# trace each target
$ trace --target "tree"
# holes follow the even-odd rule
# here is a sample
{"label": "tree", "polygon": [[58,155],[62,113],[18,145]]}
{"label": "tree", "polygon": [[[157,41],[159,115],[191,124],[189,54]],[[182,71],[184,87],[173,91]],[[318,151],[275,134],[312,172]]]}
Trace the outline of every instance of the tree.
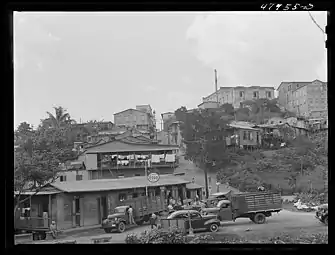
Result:
{"label": "tree", "polygon": [[[68,160],[72,160],[76,157],[72,151],[72,145],[67,140],[66,133],[62,132],[62,129],[48,128],[44,125],[43,126],[43,119],[41,124],[37,129],[32,132],[30,137],[26,137],[19,146],[15,149],[14,158],[14,191],[16,192],[14,214],[20,204],[24,202],[37,193],[46,185],[53,182],[57,177],[57,173],[59,170],[59,164],[65,162]],[[21,194],[25,191],[31,191],[35,192],[31,196],[21,199]],[[19,129],[15,131],[21,136],[22,129]]]}
{"label": "tree", "polygon": [[57,129],[66,128],[69,124],[73,124],[76,122],[72,119],[71,119],[70,115],[65,108],[64,108],[60,106],[58,107],[54,107],[55,113],[55,115],[51,114],[53,113],[47,112],[47,113],[49,116],[49,118],[45,120],[45,123],[51,127],[55,129]]}
{"label": "tree", "polygon": [[219,109],[207,109],[199,111],[187,112],[187,108],[183,107],[176,110],[175,115],[178,121],[180,121],[180,128],[182,137],[186,146],[185,156],[205,170],[206,186],[207,189],[207,170],[215,167],[218,162],[222,161],[225,157],[224,151],[225,149],[225,144],[226,128],[228,123],[223,117],[227,114]]}

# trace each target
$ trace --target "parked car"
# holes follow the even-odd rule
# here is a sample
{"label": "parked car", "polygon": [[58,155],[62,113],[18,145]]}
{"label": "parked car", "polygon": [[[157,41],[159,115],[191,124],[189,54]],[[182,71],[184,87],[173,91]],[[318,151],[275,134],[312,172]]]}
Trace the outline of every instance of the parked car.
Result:
{"label": "parked car", "polygon": [[316,218],[317,218],[323,223],[327,226],[328,226],[328,204],[324,204],[324,205],[319,206],[317,211],[316,212]]}
{"label": "parked car", "polygon": [[266,217],[270,217],[274,212],[280,212],[282,209],[282,203],[280,194],[271,192],[252,192],[248,193],[235,194],[231,195],[227,201],[227,199],[221,200],[214,206],[209,208],[205,208],[201,210],[201,214],[216,214],[220,221],[234,221],[238,218],[248,218],[257,224],[262,224],[266,222]]}
{"label": "parked car", "polygon": [[184,228],[189,229],[189,220],[191,220],[191,226],[194,231],[206,230],[209,231],[213,232],[217,232],[220,226],[220,221],[218,220],[216,215],[210,214],[203,216],[197,211],[195,210],[178,210],[180,211],[176,211],[168,216],[167,219],[168,220],[181,219],[185,220],[186,227]]}

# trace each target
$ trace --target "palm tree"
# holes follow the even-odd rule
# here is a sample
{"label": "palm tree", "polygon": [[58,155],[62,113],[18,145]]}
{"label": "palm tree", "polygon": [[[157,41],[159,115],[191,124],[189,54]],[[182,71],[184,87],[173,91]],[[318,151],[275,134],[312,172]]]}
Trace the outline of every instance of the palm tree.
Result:
{"label": "palm tree", "polygon": [[55,111],[55,115],[54,115],[49,112],[46,113],[50,116],[49,117],[44,124],[46,124],[50,127],[57,129],[61,129],[67,127],[72,124],[75,124],[75,120],[71,119],[70,115],[63,107],[59,106],[60,107],[54,107]]}

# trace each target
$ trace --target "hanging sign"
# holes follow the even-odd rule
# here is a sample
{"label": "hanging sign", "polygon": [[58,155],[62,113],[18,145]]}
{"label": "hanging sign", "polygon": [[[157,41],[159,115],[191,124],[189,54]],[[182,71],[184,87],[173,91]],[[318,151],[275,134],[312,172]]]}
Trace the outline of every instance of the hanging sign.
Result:
{"label": "hanging sign", "polygon": [[159,174],[155,173],[150,173],[147,178],[149,182],[153,183],[157,182],[160,178]]}

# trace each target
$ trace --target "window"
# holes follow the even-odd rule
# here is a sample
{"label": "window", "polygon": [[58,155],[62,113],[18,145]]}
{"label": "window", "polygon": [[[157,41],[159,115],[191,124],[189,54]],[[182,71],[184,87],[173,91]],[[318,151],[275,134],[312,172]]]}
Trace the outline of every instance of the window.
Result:
{"label": "window", "polygon": [[244,94],[242,90],[239,94],[240,94],[240,97],[243,97]]}
{"label": "window", "polygon": [[269,90],[267,93],[267,97],[270,98],[271,98],[271,92]]}
{"label": "window", "polygon": [[258,92],[256,90],[254,93],[253,91],[253,96],[254,98],[258,98]]}
{"label": "window", "polygon": [[78,175],[77,173],[76,177],[76,181],[81,181],[83,179],[83,175]]}
{"label": "window", "polygon": [[126,200],[126,194],[124,193],[120,193],[119,196],[119,201],[122,202],[122,201]]}
{"label": "window", "polygon": [[248,134],[247,130],[246,132],[245,130],[243,133],[243,140],[247,140]]}
{"label": "window", "polygon": [[190,216],[191,219],[196,219],[201,217],[199,213],[191,213]]}
{"label": "window", "polygon": [[124,174],[120,174],[119,173],[118,178],[122,179],[120,178],[124,178]]}
{"label": "window", "polygon": [[66,181],[66,177],[67,176],[63,175],[61,176],[60,177],[60,182],[65,182]]}
{"label": "window", "polygon": [[288,88],[289,92],[291,89],[291,85],[289,85]]}

